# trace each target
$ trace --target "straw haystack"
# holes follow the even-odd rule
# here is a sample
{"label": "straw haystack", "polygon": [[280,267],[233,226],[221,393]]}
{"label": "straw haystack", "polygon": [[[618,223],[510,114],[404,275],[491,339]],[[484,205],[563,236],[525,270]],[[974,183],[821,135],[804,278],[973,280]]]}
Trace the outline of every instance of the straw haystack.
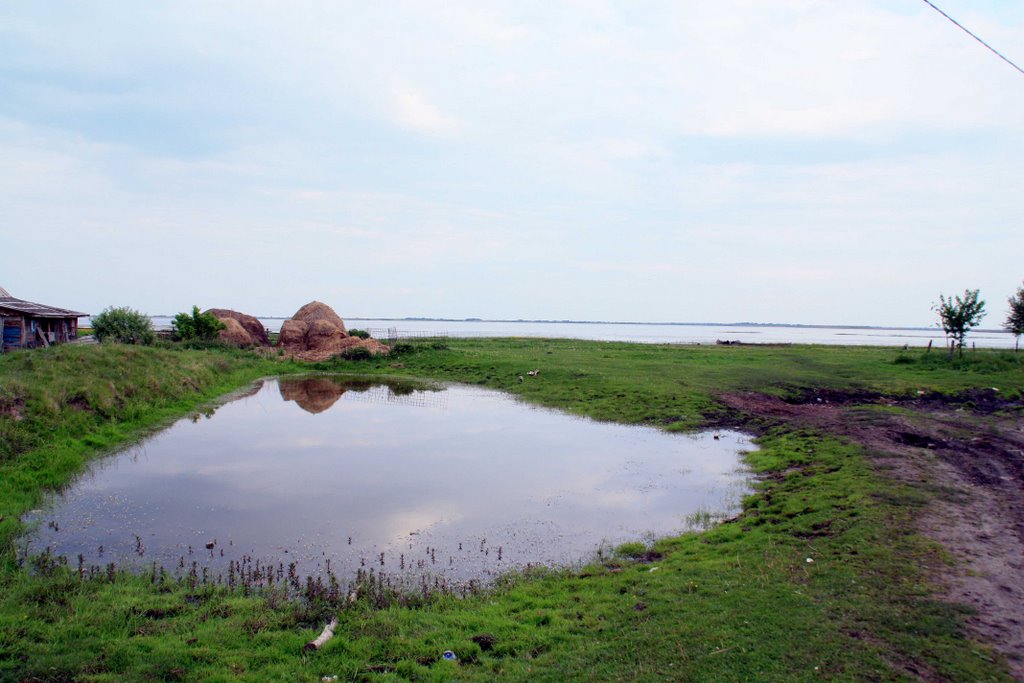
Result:
{"label": "straw haystack", "polygon": [[347,349],[358,347],[365,348],[374,354],[387,353],[388,347],[372,339],[364,339],[349,336],[342,318],[329,306],[314,300],[300,308],[293,317],[283,323],[277,345],[289,356],[302,360],[321,361],[340,354]]}
{"label": "straw haystack", "polygon": [[256,317],[233,310],[212,308],[206,311],[219,319],[227,327],[219,333],[220,340],[232,345],[241,346],[269,346],[270,342],[263,324]]}
{"label": "straw haystack", "polygon": [[239,347],[246,347],[253,346],[254,342],[252,337],[239,321],[231,318],[220,319],[225,326],[218,334],[218,339],[222,342],[229,345]]}
{"label": "straw haystack", "polygon": [[325,321],[330,323],[340,330],[343,334],[347,334],[347,330],[342,319],[330,306],[318,301],[313,301],[301,307],[293,316],[291,320],[312,323],[318,321]]}

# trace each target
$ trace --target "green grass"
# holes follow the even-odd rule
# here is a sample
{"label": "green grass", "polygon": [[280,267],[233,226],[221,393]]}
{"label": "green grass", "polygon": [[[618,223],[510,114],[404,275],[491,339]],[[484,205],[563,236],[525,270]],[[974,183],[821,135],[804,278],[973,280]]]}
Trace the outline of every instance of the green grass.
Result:
{"label": "green grass", "polygon": [[[318,653],[303,653],[302,644],[319,633],[329,606],[282,601],[275,595],[251,596],[122,574],[82,581],[71,568],[44,566],[33,572],[15,566],[13,547],[22,513],[38,504],[43,491],[69,481],[88,459],[263,375],[296,371],[298,364],[233,352],[70,346],[0,357],[0,540],[4,545],[0,589],[0,680],[316,680],[327,674],[342,680],[694,680],[698,681],[913,680],[915,671],[946,680],[1009,680],[999,656],[964,639],[964,610],[935,600],[926,570],[948,557],[913,530],[913,517],[934,493],[927,486],[911,487],[880,478],[861,448],[829,435],[766,424],[752,425],[762,433],[747,463],[762,476],[739,518],[705,532],[659,540],[652,549],[634,542],[588,567],[511,576],[483,595],[377,606],[362,600],[341,611],[337,637]],[[940,355],[867,348],[805,347],[670,347],[558,340],[454,340],[416,344],[407,353],[383,359],[315,364],[313,370],[412,376],[490,386],[573,414],[680,430],[733,419],[715,399],[723,390],[794,394],[829,388],[912,395],[998,387],[1001,396],[1020,397],[1024,371],[1014,354],[978,351],[950,364]],[[448,648],[459,656],[457,664],[439,659]]]}
{"label": "green grass", "polygon": [[[886,348],[807,346],[664,346],[560,340],[516,339],[468,340],[445,340],[448,350],[425,349],[417,352],[362,365],[369,371],[440,377],[512,392],[528,400],[600,420],[665,425],[671,429],[691,430],[723,417],[724,409],[714,398],[724,391],[754,391],[779,395],[796,394],[808,389],[835,389],[873,391],[896,396],[910,396],[920,391],[950,394],[981,387],[999,387],[1003,398],[1018,398],[1024,390],[1024,365],[1019,356],[1009,352],[977,351],[949,363],[942,352],[901,352]],[[527,376],[529,370],[540,370],[536,377]]]}
{"label": "green grass", "polygon": [[20,526],[17,517],[38,504],[45,489],[57,489],[80,471],[87,460],[113,447],[138,438],[164,424],[262,376],[301,369],[296,364],[268,362],[252,354],[222,350],[204,352],[115,345],[64,346],[0,355],[0,548],[6,561],[10,560],[11,543]]}

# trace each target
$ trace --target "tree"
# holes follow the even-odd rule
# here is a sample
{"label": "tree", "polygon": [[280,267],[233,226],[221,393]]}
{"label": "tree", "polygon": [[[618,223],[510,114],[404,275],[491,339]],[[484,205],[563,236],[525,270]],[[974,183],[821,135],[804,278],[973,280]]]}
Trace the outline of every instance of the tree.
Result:
{"label": "tree", "polygon": [[970,329],[977,326],[985,314],[985,301],[978,301],[979,289],[965,291],[963,297],[958,295],[947,298],[940,293],[940,304],[936,309],[940,318],[940,324],[945,334],[950,340],[950,357],[952,357],[954,348],[958,349],[962,357],[965,337]]}
{"label": "tree", "polygon": [[225,328],[224,324],[211,313],[200,313],[198,306],[193,306],[191,315],[183,312],[176,315],[172,322],[175,337],[179,340],[186,341],[198,340],[203,341],[211,341],[215,339],[219,331]]}
{"label": "tree", "polygon": [[91,318],[91,322],[94,334],[100,342],[112,342],[150,345],[154,339],[154,334],[151,321],[148,316],[129,307],[108,307],[99,314]]}
{"label": "tree", "polygon": [[1009,311],[1008,316],[1004,324],[1004,329],[1014,335],[1016,339],[1015,344],[1015,351],[1019,351],[1019,343],[1020,337],[1024,332],[1024,286],[1017,288],[1016,294],[1008,299],[1009,307]]}

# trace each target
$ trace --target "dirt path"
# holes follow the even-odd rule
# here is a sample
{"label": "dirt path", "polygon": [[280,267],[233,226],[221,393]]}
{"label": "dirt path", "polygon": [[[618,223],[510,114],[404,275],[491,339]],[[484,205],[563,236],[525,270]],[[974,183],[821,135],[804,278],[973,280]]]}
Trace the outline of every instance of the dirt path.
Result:
{"label": "dirt path", "polygon": [[[946,599],[972,606],[977,612],[968,623],[974,637],[1006,654],[1014,677],[1024,682],[1024,469],[1024,418],[1020,411],[1021,404],[1002,401],[995,392],[981,391],[952,400],[936,396],[922,396],[903,402],[870,394],[812,393],[792,402],[758,394],[730,394],[720,397],[726,405],[747,415],[810,427],[852,439],[868,447],[880,472],[910,483],[927,483],[948,493],[936,498],[917,522],[922,533],[939,542],[958,560],[957,566],[939,568],[938,583],[947,587]],[[864,408],[871,404],[899,405],[912,411],[904,414]],[[1018,410],[1014,418],[996,412],[1008,408]]]}

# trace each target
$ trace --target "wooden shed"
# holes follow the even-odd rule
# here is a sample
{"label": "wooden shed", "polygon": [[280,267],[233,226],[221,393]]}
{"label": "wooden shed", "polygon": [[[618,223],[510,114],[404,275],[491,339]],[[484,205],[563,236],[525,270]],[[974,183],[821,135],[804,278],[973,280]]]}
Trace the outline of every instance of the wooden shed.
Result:
{"label": "wooden shed", "polygon": [[76,339],[78,327],[78,318],[88,314],[26,301],[12,297],[7,290],[0,287],[0,329],[2,329],[2,351],[43,346],[70,341]]}

